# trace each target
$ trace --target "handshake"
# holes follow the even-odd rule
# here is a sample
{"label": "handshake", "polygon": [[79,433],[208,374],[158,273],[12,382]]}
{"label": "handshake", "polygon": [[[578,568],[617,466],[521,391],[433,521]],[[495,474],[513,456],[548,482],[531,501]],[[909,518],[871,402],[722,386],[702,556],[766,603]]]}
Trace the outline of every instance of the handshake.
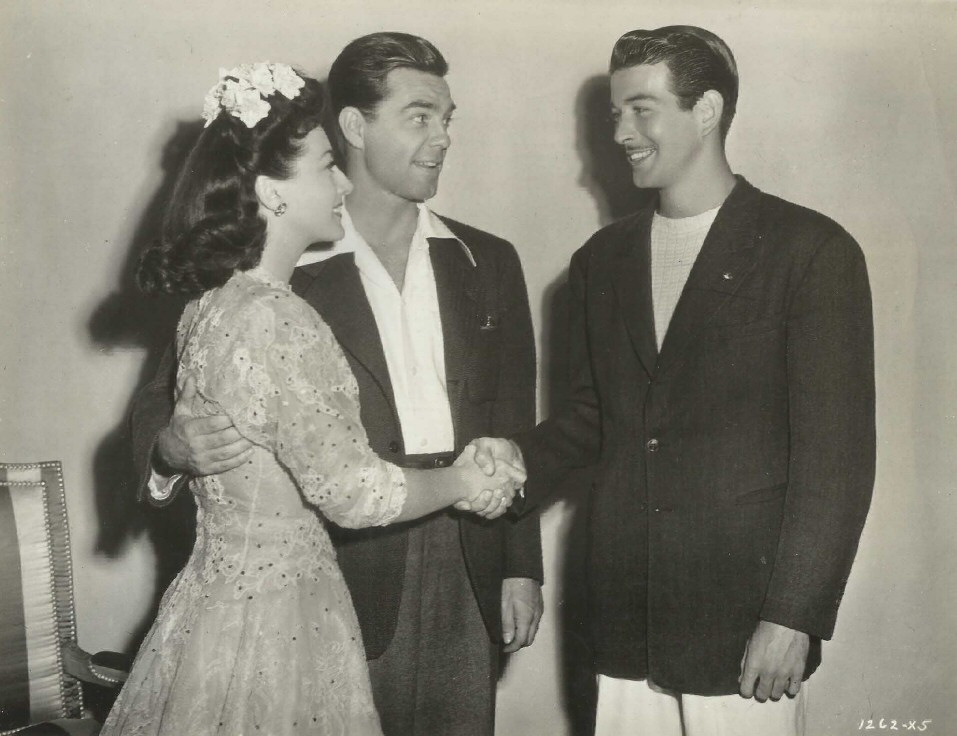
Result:
{"label": "handshake", "polygon": [[515,443],[507,439],[489,438],[480,438],[470,442],[456,460],[453,466],[463,471],[465,486],[464,498],[453,505],[457,510],[475,513],[485,519],[492,520],[504,514],[512,504],[517,492],[520,496],[526,479],[525,464],[520,450]]}

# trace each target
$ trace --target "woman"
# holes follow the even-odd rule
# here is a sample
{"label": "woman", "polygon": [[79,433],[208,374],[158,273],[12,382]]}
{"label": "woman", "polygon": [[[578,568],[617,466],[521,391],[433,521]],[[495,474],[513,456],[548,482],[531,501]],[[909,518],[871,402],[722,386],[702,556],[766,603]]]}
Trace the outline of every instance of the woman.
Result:
{"label": "woman", "polygon": [[206,99],[206,127],[182,170],[165,218],[163,238],[144,254],[138,277],[145,290],[196,294],[183,313],[177,333],[178,391],[189,381],[196,382],[195,415],[225,413],[256,448],[249,462],[234,470],[192,481],[198,507],[197,540],[189,562],[164,596],[158,618],[141,647],[132,672],[104,726],[102,734],[380,734],[355,615],[320,514],[343,527],[361,527],[410,520],[496,491],[488,515],[503,513],[523,477],[511,468],[489,479],[473,463],[468,449],[452,468],[429,471],[402,470],[379,459],[369,447],[359,417],[357,384],[329,329],[314,310],[290,291],[287,282],[298,259],[308,244],[342,238],[341,203],[351,184],[337,167],[321,122],[322,96],[319,84],[283,65],[263,63],[226,71]]}

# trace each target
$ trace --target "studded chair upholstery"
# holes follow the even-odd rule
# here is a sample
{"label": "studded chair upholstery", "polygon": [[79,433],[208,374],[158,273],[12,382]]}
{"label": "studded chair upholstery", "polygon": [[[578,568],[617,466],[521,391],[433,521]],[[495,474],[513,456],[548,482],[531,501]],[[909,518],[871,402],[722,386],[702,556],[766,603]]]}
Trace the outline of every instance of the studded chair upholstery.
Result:
{"label": "studded chair upholstery", "polygon": [[100,729],[94,721],[83,718],[82,681],[116,687],[126,678],[117,657],[106,653],[92,657],[77,646],[70,541],[61,464],[57,461],[23,464],[0,463],[0,735],[95,734]]}

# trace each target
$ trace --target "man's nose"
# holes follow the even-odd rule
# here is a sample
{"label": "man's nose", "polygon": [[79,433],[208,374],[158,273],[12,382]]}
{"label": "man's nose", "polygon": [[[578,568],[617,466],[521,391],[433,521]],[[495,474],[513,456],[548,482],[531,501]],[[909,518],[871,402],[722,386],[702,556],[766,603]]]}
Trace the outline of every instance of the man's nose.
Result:
{"label": "man's nose", "polygon": [[430,142],[432,145],[446,149],[451,145],[451,138],[448,129],[448,123],[444,121],[437,121],[434,125]]}
{"label": "man's nose", "polygon": [[635,136],[635,132],[634,125],[623,116],[614,121],[614,132],[613,136],[616,143],[620,145],[624,145]]}

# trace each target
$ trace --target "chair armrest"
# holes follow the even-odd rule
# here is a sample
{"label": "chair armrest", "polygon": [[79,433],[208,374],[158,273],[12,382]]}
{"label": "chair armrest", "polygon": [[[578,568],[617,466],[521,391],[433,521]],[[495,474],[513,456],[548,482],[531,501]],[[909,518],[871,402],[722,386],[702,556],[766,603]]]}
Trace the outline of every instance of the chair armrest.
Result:
{"label": "chair armrest", "polygon": [[131,658],[115,652],[102,652],[92,655],[83,650],[76,642],[69,642],[63,647],[62,651],[64,670],[73,677],[85,682],[100,685],[116,687],[123,684],[127,678],[131,663]]}
{"label": "chair armrest", "polygon": [[[15,730],[16,736],[50,736],[54,734],[61,736],[96,736],[100,733],[101,725],[92,719],[85,718],[83,719],[58,719],[28,726],[23,730]],[[9,731],[3,733],[14,733]]]}

